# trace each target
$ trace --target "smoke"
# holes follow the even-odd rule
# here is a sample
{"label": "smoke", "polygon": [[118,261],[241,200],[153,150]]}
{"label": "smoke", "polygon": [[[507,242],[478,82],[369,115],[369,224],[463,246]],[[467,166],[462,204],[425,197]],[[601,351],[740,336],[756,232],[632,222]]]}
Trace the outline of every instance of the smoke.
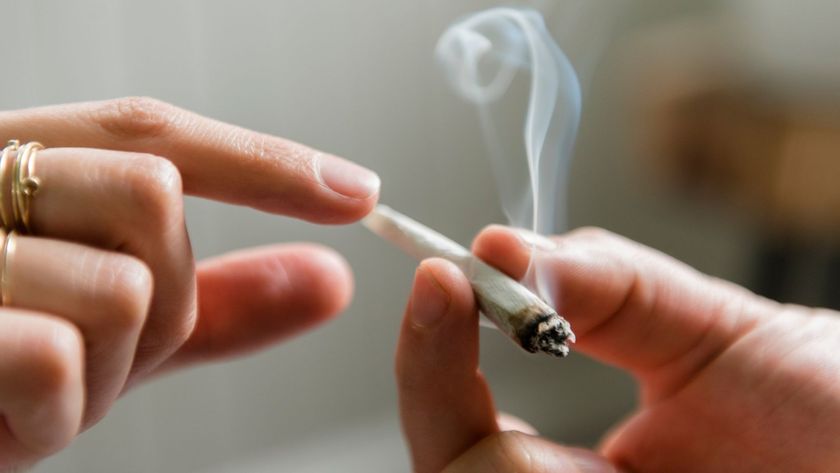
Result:
{"label": "smoke", "polygon": [[[497,181],[502,208],[510,224],[544,234],[552,233],[565,226],[568,171],[575,138],[580,120],[581,90],[577,76],[569,60],[551,36],[540,13],[529,9],[495,8],[476,13],[451,25],[438,41],[435,54],[452,87],[462,98],[476,105],[493,170]],[[525,282],[535,288],[542,297],[551,303],[552,295],[547,289],[549,282],[533,258]],[[512,126],[502,120],[511,116],[510,108],[522,108],[522,100],[515,91],[522,80],[527,80],[527,101],[524,113],[524,127]]]}

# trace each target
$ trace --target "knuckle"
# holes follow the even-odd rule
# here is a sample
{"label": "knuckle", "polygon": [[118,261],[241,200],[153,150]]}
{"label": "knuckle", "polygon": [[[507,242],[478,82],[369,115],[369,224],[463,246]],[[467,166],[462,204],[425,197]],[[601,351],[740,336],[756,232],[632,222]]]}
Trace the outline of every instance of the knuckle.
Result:
{"label": "knuckle", "polygon": [[603,228],[588,226],[578,228],[560,237],[560,241],[572,242],[583,245],[592,244],[599,247],[614,248],[625,248],[627,245],[627,240],[620,236]]}
{"label": "knuckle", "polygon": [[78,433],[83,409],[82,395],[84,378],[83,371],[84,344],[81,333],[73,324],[62,319],[38,319],[38,325],[28,341],[32,349],[26,350],[25,355],[18,359],[17,389],[26,396],[24,402],[38,412],[49,413],[51,422],[50,429],[31,432],[17,438],[18,442],[29,452],[39,457],[49,455],[67,446]]}
{"label": "knuckle", "polygon": [[317,184],[314,168],[318,154],[315,150],[304,145],[288,140],[246,130],[237,129],[233,131],[230,139],[233,146],[246,161],[253,165],[253,169],[258,172],[269,171],[276,166],[276,160],[266,158],[282,157],[283,163],[289,172],[295,175],[299,180],[308,181],[312,186]]}
{"label": "knuckle", "polygon": [[151,271],[145,263],[138,259],[127,255],[111,255],[112,259],[104,268],[100,275],[101,281],[98,287],[107,288],[105,293],[100,295],[98,302],[107,313],[107,323],[121,332],[138,333],[145,321],[151,300],[153,288],[153,277]]}
{"label": "knuckle", "polygon": [[562,237],[559,241],[573,243],[578,247],[598,254],[602,257],[608,257],[621,267],[634,267],[635,262],[652,258],[658,259],[661,255],[640,244],[620,235],[598,227],[581,227]]}
{"label": "knuckle", "polygon": [[196,308],[194,308],[189,310],[189,311],[173,332],[170,338],[170,344],[173,349],[176,349],[184,345],[192,335],[197,325],[197,312]]}
{"label": "knuckle", "polygon": [[181,175],[176,166],[166,159],[152,155],[139,155],[139,159],[128,167],[124,177],[124,186],[130,194],[130,199],[139,211],[141,218],[146,222],[158,228],[174,223],[180,223],[183,218],[182,185]]}
{"label": "knuckle", "polygon": [[179,110],[170,104],[148,97],[126,97],[104,102],[94,113],[94,120],[110,134],[120,139],[139,139],[157,137],[164,135],[172,127]]}
{"label": "knuckle", "polygon": [[48,336],[42,336],[38,343],[37,349],[28,351],[29,357],[26,361],[26,370],[31,395],[36,399],[47,398],[66,391],[69,386],[81,379],[81,362],[83,351],[83,340],[80,332],[75,326],[68,322],[56,320],[51,322]]}
{"label": "knuckle", "polygon": [[191,336],[196,326],[197,320],[197,312],[195,308],[192,308],[181,318],[169,325],[164,329],[159,328],[153,329],[150,328],[145,331],[139,342],[137,350],[137,359],[159,358],[162,356],[172,354],[185,344]]}

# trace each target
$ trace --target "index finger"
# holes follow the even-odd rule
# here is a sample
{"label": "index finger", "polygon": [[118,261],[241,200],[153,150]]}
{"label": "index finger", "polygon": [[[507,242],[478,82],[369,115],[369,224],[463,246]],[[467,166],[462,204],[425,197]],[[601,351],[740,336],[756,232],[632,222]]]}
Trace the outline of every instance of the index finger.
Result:
{"label": "index finger", "polygon": [[542,276],[553,292],[557,310],[573,324],[578,340],[575,348],[599,359],[631,371],[645,382],[645,400],[654,401],[675,392],[703,368],[754,327],[763,302],[743,289],[707,276],[665,255],[605,231],[596,229],[580,229],[553,240],[542,241],[542,237],[498,226],[490,226],[474,240],[473,251],[478,257],[517,279],[525,276],[533,251]]}
{"label": "index finger", "polygon": [[344,223],[357,220],[368,213],[377,200],[380,182],[376,174],[351,162],[288,140],[248,130],[211,119],[150,98],[130,97],[110,101],[82,103],[0,112],[1,138],[40,142],[49,147],[90,147],[155,154],[171,160],[181,172],[186,193],[296,217],[319,223]]}

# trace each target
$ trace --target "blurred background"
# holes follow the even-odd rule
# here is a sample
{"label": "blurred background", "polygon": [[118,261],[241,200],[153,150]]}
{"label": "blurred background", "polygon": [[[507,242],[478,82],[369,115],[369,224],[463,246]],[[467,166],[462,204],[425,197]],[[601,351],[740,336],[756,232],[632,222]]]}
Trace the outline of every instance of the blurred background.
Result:
{"label": "blurred background", "polygon": [[[569,226],[598,225],[662,250],[708,273],[737,282],[777,300],[840,307],[840,186],[835,183],[840,165],[840,32],[834,24],[840,5],[832,0],[743,0],[738,2],[681,0],[560,0],[504,3],[538,8],[579,72],[585,95],[582,124],[570,176]],[[0,76],[0,107],[5,109],[133,95],[153,96],[218,119],[303,142],[350,158],[381,173],[384,201],[466,243],[485,224],[503,221],[474,110],[449,91],[431,56],[437,38],[452,21],[469,12],[502,4],[496,1],[316,0],[168,0],[124,1],[0,0],[6,25],[0,52],[13,67]],[[190,198],[186,213],[196,254],[201,258],[238,248],[281,241],[311,240],[334,246],[348,258],[357,276],[355,303],[336,322],[252,357],[174,374],[131,391],[104,421],[80,437],[72,447],[35,468],[40,473],[408,471],[398,425],[391,356],[415,263],[371,236],[361,226],[323,227]],[[627,376],[576,354],[564,362],[525,355],[495,332],[482,332],[482,363],[500,408],[525,418],[546,435],[569,444],[594,445],[607,428],[632,410],[635,387]]]}

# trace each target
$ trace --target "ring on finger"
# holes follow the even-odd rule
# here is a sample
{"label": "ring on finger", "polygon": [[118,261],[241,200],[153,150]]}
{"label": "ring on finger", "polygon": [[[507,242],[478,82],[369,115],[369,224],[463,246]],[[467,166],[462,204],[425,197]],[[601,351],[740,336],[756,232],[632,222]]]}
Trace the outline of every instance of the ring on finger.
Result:
{"label": "ring on finger", "polygon": [[17,153],[19,146],[19,140],[10,140],[4,148],[0,157],[0,220],[2,220],[2,229],[10,229],[14,227],[14,223],[11,219],[11,209],[7,209],[7,204],[6,200],[8,187],[7,182],[9,178],[10,171],[8,169],[10,162],[17,159]]}
{"label": "ring on finger", "polygon": [[[34,174],[35,158],[39,150],[43,149],[43,145],[37,142],[30,142],[20,147],[19,140],[11,140],[4,149],[0,158],[0,218],[4,227],[7,231],[16,230],[20,233],[31,233],[30,224],[30,217],[31,201],[40,188],[40,181]],[[10,212],[5,201],[5,196],[10,196]],[[10,176],[10,190],[7,183]],[[11,164],[12,170],[8,169]]]}
{"label": "ring on finger", "polygon": [[0,229],[0,233],[3,237],[2,247],[0,247],[0,258],[2,258],[2,263],[0,263],[0,306],[11,306],[11,301],[9,286],[10,275],[9,272],[10,260],[14,254],[16,246],[16,232],[13,230],[7,233]]}
{"label": "ring on finger", "polygon": [[15,229],[22,233],[30,233],[30,215],[31,201],[40,188],[40,181],[37,177],[33,176],[33,171],[36,155],[38,150],[43,149],[43,145],[37,142],[29,142],[18,151],[13,172],[12,187],[12,191],[13,199],[12,203],[15,220]]}

